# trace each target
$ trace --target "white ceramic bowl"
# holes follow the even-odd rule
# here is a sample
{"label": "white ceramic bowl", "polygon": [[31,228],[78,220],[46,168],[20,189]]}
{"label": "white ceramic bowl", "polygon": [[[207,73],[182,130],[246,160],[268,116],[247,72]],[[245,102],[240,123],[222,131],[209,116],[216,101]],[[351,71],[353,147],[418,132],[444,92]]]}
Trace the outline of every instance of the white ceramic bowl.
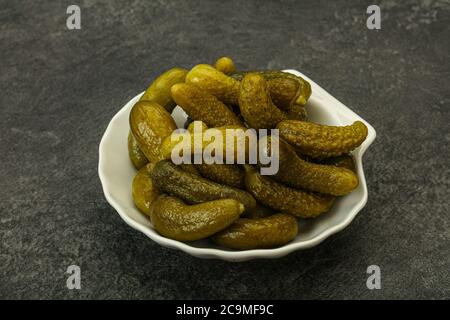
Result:
{"label": "white ceramic bowl", "polygon": [[[134,103],[138,101],[142,93],[132,99],[112,118],[100,143],[99,152],[99,175],[106,199],[128,225],[142,232],[159,244],[166,247],[175,248],[200,258],[217,258],[232,261],[243,261],[258,258],[278,258],[296,250],[309,248],[317,245],[331,235],[345,228],[354,218],[367,202],[368,194],[362,163],[362,157],[364,153],[377,136],[373,127],[306,76],[296,70],[284,70],[286,71],[301,76],[310,82],[312,87],[312,95],[307,104],[308,116],[314,122],[331,125],[347,125],[357,120],[364,122],[368,128],[368,137],[360,147],[353,152],[356,160],[357,169],[360,182],[358,188],[348,195],[339,198],[330,211],[315,219],[299,221],[299,233],[295,240],[279,248],[238,251],[230,250],[216,246],[207,240],[185,243],[163,237],[154,230],[148,218],[136,209],[131,196],[131,187],[133,178],[136,172],[128,157],[127,146],[127,137],[129,129],[129,112]],[[182,126],[186,119],[186,115],[178,106],[172,114],[178,126]]]}

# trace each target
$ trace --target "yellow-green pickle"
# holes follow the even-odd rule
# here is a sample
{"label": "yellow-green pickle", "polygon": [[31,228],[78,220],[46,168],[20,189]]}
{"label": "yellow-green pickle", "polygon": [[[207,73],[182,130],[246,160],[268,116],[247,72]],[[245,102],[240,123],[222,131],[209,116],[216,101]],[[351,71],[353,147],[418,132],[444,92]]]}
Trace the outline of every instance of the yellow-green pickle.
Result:
{"label": "yellow-green pickle", "polygon": [[263,76],[267,82],[270,94],[273,101],[280,109],[287,110],[290,106],[295,105],[304,106],[311,95],[311,87],[308,81],[307,81],[302,78],[286,72],[269,70],[265,71],[252,71],[232,74],[231,77],[237,80],[241,81],[246,74],[251,73],[257,73]]}
{"label": "yellow-green pickle", "polygon": [[185,112],[195,120],[200,120],[210,127],[215,127],[227,125],[239,125],[243,126],[242,122],[239,119],[229,108],[213,95],[206,92],[193,85],[182,83],[172,86],[171,91],[173,99],[178,105],[182,107]]}
{"label": "yellow-green pickle", "polygon": [[[289,106],[295,104],[304,106],[307,102],[310,97],[312,92],[310,83],[301,77],[294,75],[290,73],[279,71],[265,71],[261,73],[268,81],[271,89],[271,93],[276,91],[280,94],[274,94],[274,103],[278,99],[281,106]],[[297,82],[297,91],[293,99],[291,95],[286,95],[285,91],[286,92],[290,92],[292,90],[288,90],[288,83],[287,79]],[[280,100],[282,98],[285,100]],[[291,99],[289,102],[289,97]]]}
{"label": "yellow-green pickle", "polygon": [[215,66],[216,69],[228,75],[234,73],[236,70],[234,63],[232,59],[228,57],[221,57],[216,61]]}
{"label": "yellow-green pickle", "polygon": [[202,203],[194,205],[188,205],[178,198],[165,195],[161,195],[152,205],[151,216],[151,220],[154,227],[160,234],[169,238],[181,241],[190,241],[199,240],[208,237],[232,224],[240,215],[244,209],[244,205],[233,199],[221,199]]}
{"label": "yellow-green pickle", "polygon": [[295,239],[298,233],[298,224],[296,218],[288,214],[276,214],[269,217],[253,219],[240,218],[229,227],[212,236],[212,240],[218,244],[233,249],[244,250],[264,248],[270,248],[283,245]]}
{"label": "yellow-green pickle", "polygon": [[330,126],[301,121],[291,120],[280,121],[277,126],[280,136],[288,142],[296,147],[301,152],[306,155],[311,157],[324,158],[338,156],[350,152],[356,148],[366,139],[368,132],[367,127],[360,121],[355,121],[352,125],[346,126]]}
{"label": "yellow-green pickle", "polygon": [[133,107],[130,113],[130,127],[132,132],[138,143],[140,149],[149,161],[155,163],[161,159],[160,149],[163,139],[170,135],[176,128],[176,124],[170,114],[161,106],[155,102],[145,101],[138,101]]}
{"label": "yellow-green pickle", "polygon": [[148,163],[148,160],[140,149],[136,140],[133,135],[131,131],[129,131],[128,138],[128,151],[129,157],[131,161],[134,166],[138,170],[144,166]]}
{"label": "yellow-green pickle", "polygon": [[155,79],[140,99],[140,101],[150,101],[155,102],[159,104],[164,107],[170,114],[176,105],[172,98],[170,90],[172,86],[178,83],[184,83],[188,70],[181,68],[176,67],[169,70],[165,72]]}
{"label": "yellow-green pickle", "polygon": [[150,216],[151,203],[158,197],[160,193],[153,186],[151,178],[151,172],[154,166],[155,165],[150,163],[140,169],[135,176],[132,183],[132,197],[135,204],[138,209],[143,213]]}
{"label": "yellow-green pickle", "polygon": [[[292,187],[305,189],[337,196],[341,196],[349,193],[358,186],[358,178],[355,173],[348,169],[341,167],[330,165],[315,164],[304,160],[298,157],[295,151],[287,142],[280,138],[278,141],[279,148],[278,149],[279,169],[277,173],[271,177],[276,180]],[[271,144],[271,136],[260,139],[265,142],[261,144],[265,146],[262,151],[266,154],[270,156]]]}
{"label": "yellow-green pickle", "polygon": [[194,174],[185,171],[175,165],[166,159],[156,164],[152,172],[152,180],[154,184],[158,189],[192,204],[219,199],[229,198],[234,199],[245,205],[245,209],[256,207],[256,202],[252,195],[243,190],[228,186],[219,184]]}
{"label": "yellow-green pickle", "polygon": [[245,75],[241,82],[239,96],[239,107],[242,115],[249,127],[257,129],[263,128],[268,129],[274,128],[282,120],[288,119],[287,118],[286,114],[279,109],[277,107],[272,101],[268,89],[267,84],[263,76],[257,73],[250,73]]}
{"label": "yellow-green pickle", "polygon": [[194,85],[218,98],[221,101],[227,105],[236,105],[238,101],[239,87],[239,81],[236,80],[228,76],[222,72],[211,66],[206,64],[200,64],[191,69],[186,76],[186,83]]}
{"label": "yellow-green pickle", "polygon": [[332,196],[303,191],[286,186],[258,173],[252,166],[245,165],[246,175],[245,181],[247,190],[260,202],[264,205],[274,210],[303,218],[313,218],[329,210],[336,198]]}

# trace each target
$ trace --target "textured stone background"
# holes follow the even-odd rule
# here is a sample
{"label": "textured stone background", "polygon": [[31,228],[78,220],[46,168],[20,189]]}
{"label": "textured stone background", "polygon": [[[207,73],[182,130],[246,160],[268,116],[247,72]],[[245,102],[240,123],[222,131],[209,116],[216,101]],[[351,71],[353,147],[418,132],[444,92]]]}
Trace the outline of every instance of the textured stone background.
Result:
{"label": "textured stone background", "polygon": [[[450,5],[448,0],[408,1],[379,1],[382,11],[382,30],[372,31],[366,28],[366,7],[375,1],[136,1],[76,1],[82,11],[82,31],[66,30],[66,7],[74,1],[0,1],[0,106],[0,298],[272,298],[450,298],[450,206],[449,131],[450,81]],[[154,76],[175,65],[188,67],[198,63],[209,62],[224,54],[234,57],[239,68],[295,68],[301,70],[372,124],[379,134],[364,158],[370,196],[369,202],[349,227],[317,247],[276,260],[239,263],[197,259],[180,252],[163,248],[127,226],[104,199],[97,173],[98,143],[111,117],[133,96],[144,89]],[[82,267],[82,291],[66,290],[66,267],[76,263]],[[366,267],[373,263],[382,268],[382,290],[369,291],[366,287]]]}

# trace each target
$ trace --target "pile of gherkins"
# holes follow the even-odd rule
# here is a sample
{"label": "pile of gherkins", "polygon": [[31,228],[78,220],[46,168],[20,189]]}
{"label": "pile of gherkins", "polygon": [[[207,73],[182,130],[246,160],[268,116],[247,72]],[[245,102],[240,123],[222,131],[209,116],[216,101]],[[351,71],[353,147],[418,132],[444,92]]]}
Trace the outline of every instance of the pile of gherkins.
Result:
{"label": "pile of gherkins", "polygon": [[[298,232],[297,218],[313,218],[328,211],[337,197],[348,194],[359,185],[353,158],[349,152],[358,147],[367,137],[367,127],[359,120],[348,126],[339,127],[320,125],[308,121],[305,106],[311,94],[311,85],[300,77],[279,71],[236,72],[233,61],[228,57],[218,59],[214,66],[205,64],[198,65],[189,70],[178,68],[170,69],[156,78],[130,112],[130,132],[128,136],[129,157],[138,171],[132,185],[133,200],[140,211],[149,216],[155,229],[163,236],[180,241],[192,241],[207,238],[222,246],[242,250],[280,246],[294,239]],[[201,121],[202,128],[224,130],[231,128],[279,129],[279,170],[274,176],[262,176],[257,168],[264,165],[212,164],[187,164],[175,165],[171,160],[171,153],[174,146],[170,136],[177,127],[170,114],[177,104],[195,121]],[[271,136],[265,136],[267,144],[271,144]],[[193,123],[187,129],[192,131]]]}

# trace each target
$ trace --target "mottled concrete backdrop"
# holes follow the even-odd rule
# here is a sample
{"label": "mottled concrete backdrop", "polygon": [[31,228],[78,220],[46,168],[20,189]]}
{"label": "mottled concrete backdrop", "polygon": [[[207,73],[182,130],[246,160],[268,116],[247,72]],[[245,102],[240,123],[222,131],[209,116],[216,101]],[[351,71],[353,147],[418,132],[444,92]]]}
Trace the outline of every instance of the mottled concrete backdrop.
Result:
{"label": "mottled concrete backdrop", "polygon": [[[0,298],[144,298],[152,299],[189,298],[369,298],[450,298],[450,206],[449,131],[450,81],[450,4],[448,0],[398,1],[380,1],[383,29],[376,31],[366,29],[366,8],[377,1],[90,1],[4,1],[0,2],[0,239]],[[104,199],[97,173],[98,147],[102,135],[112,116],[132,97],[144,89],[155,76],[174,65],[189,67],[197,63],[212,62],[221,55],[232,55],[240,69],[271,68],[295,68],[304,72],[373,125],[379,136],[364,158],[370,195],[368,203],[351,225],[316,248],[268,261],[261,260],[234,264],[216,260],[199,260],[181,252],[164,248],[126,225]],[[81,265],[83,289],[71,291],[66,288],[66,267],[72,264]],[[81,7],[82,30],[70,32],[66,27],[66,7],[74,3]],[[382,272],[382,289],[371,291],[366,288],[366,267],[372,264],[380,265]]]}

